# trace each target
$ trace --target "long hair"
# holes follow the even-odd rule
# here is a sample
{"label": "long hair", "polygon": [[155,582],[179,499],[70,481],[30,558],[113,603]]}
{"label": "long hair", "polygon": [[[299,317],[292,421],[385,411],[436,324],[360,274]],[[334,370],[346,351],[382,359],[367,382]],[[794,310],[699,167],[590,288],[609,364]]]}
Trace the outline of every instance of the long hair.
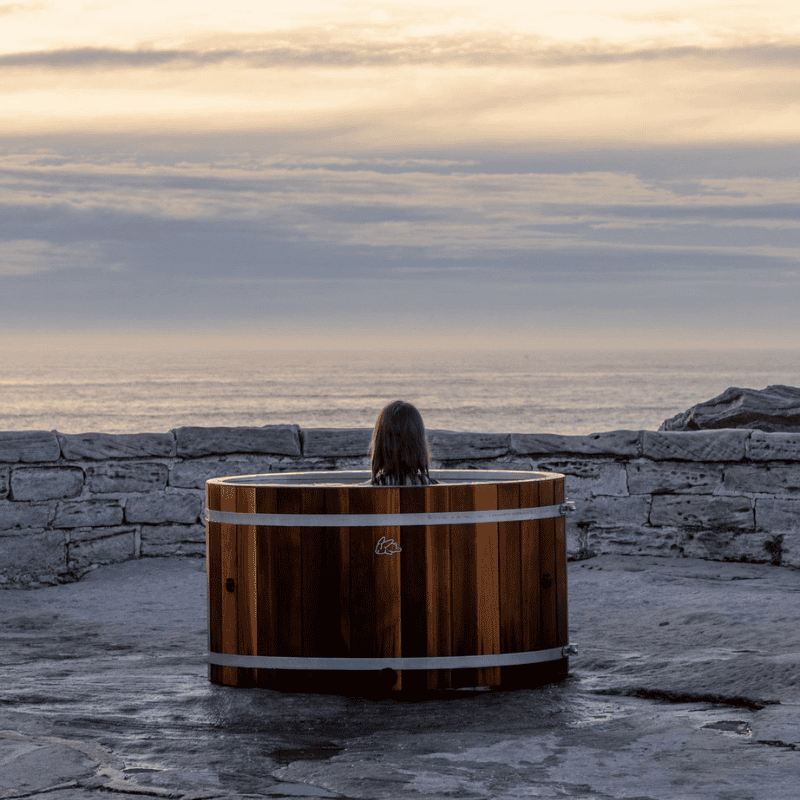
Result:
{"label": "long hair", "polygon": [[428,448],[423,420],[419,412],[412,404],[397,400],[386,405],[380,414],[374,428],[370,448],[372,476],[372,483],[378,485],[416,485],[436,483],[429,475],[430,452]]}

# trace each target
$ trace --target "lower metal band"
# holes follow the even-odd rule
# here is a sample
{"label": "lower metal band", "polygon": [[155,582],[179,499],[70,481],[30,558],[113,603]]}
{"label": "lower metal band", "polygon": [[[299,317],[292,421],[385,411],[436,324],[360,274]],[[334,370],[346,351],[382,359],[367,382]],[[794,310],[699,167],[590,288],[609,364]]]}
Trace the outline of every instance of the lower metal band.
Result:
{"label": "lower metal band", "polygon": [[332,658],[253,656],[226,654],[208,651],[208,663],[220,666],[266,669],[305,670],[379,670],[387,668],[398,670],[420,670],[497,667],[541,663],[559,660],[577,652],[573,644],[545,650],[486,655],[392,658]]}

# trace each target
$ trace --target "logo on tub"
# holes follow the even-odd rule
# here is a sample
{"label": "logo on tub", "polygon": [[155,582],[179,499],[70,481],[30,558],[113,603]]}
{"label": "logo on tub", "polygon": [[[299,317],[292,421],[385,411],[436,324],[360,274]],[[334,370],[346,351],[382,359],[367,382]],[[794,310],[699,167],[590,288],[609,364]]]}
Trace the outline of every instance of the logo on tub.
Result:
{"label": "logo on tub", "polygon": [[387,539],[383,536],[378,542],[375,549],[375,554],[386,554],[390,555],[401,551],[401,549],[394,539],[385,540]]}

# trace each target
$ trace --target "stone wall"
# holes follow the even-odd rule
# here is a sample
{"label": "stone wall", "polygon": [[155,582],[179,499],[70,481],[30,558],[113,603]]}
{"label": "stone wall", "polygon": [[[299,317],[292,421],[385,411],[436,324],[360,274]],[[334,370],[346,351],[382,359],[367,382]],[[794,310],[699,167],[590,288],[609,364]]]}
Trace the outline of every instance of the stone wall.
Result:
{"label": "stone wall", "polygon": [[[372,429],[302,429],[291,424],[262,427],[216,428],[182,427],[164,434],[66,434],[38,431],[0,432],[0,587],[15,588],[73,581],[97,565],[150,556],[205,556],[204,481],[213,477],[270,472],[370,468],[367,454]],[[770,563],[800,568],[800,433],[771,433],[734,429],[690,432],[617,431],[578,436],[428,431],[434,468],[512,469],[553,471],[566,474],[567,495],[578,506],[567,522],[569,559],[580,559],[603,553],[642,554]]]}

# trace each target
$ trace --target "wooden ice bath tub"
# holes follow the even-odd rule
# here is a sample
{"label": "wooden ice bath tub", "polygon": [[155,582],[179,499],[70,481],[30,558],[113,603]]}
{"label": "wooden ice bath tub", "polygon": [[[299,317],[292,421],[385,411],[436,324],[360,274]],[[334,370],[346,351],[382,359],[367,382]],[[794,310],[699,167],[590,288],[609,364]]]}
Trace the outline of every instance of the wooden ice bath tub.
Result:
{"label": "wooden ice bath tub", "polygon": [[365,471],[282,473],[221,478],[206,481],[207,561],[209,612],[209,678],[216,684],[310,692],[423,691],[454,688],[531,686],[563,677],[568,670],[567,591],[563,474],[534,472],[442,470],[430,472],[441,483],[423,487],[376,487],[364,484],[372,475]]}

